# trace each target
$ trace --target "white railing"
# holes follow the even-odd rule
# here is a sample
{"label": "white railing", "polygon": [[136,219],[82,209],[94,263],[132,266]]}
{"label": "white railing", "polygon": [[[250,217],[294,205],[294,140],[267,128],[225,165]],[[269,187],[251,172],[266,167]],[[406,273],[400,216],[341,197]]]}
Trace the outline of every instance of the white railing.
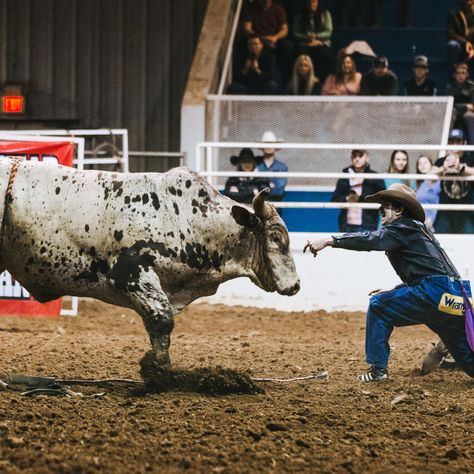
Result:
{"label": "white railing", "polygon": [[[319,179],[323,178],[350,179],[347,173],[337,172],[259,172],[218,171],[214,170],[213,150],[217,148],[270,148],[268,147],[307,149],[326,149],[349,150],[355,149],[374,150],[391,150],[396,149],[445,152],[458,150],[467,151],[474,151],[474,145],[434,145],[412,144],[338,144],[278,143],[272,144],[261,142],[202,142],[196,146],[197,171],[211,182],[217,177],[227,177],[234,176],[251,177],[257,174],[261,177],[296,178],[306,178]],[[440,180],[474,181],[474,176],[459,176],[430,174],[358,173],[356,177],[367,179]],[[361,208],[374,209],[378,208],[379,204],[362,203],[320,202],[286,202],[273,202],[276,207],[289,208]],[[474,211],[474,204],[423,204],[424,209]],[[310,191],[310,187],[305,187]]]}
{"label": "white railing", "polygon": [[62,129],[46,130],[42,130],[24,130],[2,131],[1,133],[7,135],[13,135],[16,140],[19,135],[25,136],[33,137],[36,139],[42,136],[66,136],[72,138],[86,137],[103,136],[120,136],[122,141],[122,149],[119,156],[109,157],[101,157],[85,158],[85,154],[90,155],[92,151],[83,152],[72,162],[80,169],[84,169],[84,165],[116,164],[120,166],[124,173],[129,171],[128,129],[74,129],[66,130]]}
{"label": "white railing", "polygon": [[236,36],[236,32],[238,27],[243,0],[238,0],[237,6],[235,12],[229,39],[225,56],[224,65],[222,70],[221,77],[218,88],[218,94],[220,95],[224,94],[224,88],[226,83],[231,76],[232,72],[231,68],[232,66],[232,56],[234,41]]}

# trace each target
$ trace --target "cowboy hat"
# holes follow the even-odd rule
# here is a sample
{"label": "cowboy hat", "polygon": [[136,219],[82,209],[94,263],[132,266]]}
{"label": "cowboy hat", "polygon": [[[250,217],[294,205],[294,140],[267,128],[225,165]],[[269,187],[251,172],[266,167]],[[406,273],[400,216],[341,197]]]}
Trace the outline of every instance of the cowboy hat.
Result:
{"label": "cowboy hat", "polygon": [[277,139],[273,131],[265,131],[262,136],[260,141],[266,143],[280,143],[284,140],[278,139]]}
{"label": "cowboy hat", "polygon": [[249,148],[244,148],[240,151],[238,156],[234,156],[236,155],[230,157],[230,161],[232,165],[237,166],[240,162],[245,161],[252,161],[256,163],[254,164],[259,164],[260,160],[261,161],[260,157],[255,157],[253,151]]}
{"label": "cowboy hat", "polygon": [[414,219],[424,222],[425,220],[425,213],[423,208],[416,198],[416,193],[409,187],[400,183],[393,183],[388,189],[375,193],[375,194],[366,196],[365,199],[368,202],[373,202],[380,203],[386,200],[394,201],[397,203],[402,205]]}

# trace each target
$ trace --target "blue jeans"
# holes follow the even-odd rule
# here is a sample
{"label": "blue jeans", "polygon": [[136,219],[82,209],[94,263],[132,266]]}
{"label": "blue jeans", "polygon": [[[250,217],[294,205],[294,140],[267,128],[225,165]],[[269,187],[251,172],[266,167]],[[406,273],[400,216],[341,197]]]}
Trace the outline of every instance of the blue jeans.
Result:
{"label": "blue jeans", "polygon": [[[465,331],[465,320],[462,301],[461,282],[450,277],[441,275],[427,277],[419,281],[417,285],[409,286],[403,285],[395,289],[377,294],[371,297],[367,314],[366,327],[366,362],[378,368],[387,368],[390,352],[389,339],[394,327],[425,324],[440,337],[460,367],[470,376],[474,378],[474,352],[470,350]],[[469,281],[463,281],[464,287],[471,298],[471,291]]]}

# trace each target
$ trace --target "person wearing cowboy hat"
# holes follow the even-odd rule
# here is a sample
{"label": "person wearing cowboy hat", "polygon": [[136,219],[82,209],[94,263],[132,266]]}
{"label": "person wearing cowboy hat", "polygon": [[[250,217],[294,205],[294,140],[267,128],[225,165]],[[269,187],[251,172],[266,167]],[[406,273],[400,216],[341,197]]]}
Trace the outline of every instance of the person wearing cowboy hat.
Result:
{"label": "person wearing cowboy hat", "polygon": [[[269,186],[268,179],[256,176],[257,177],[247,177],[233,176],[228,178],[225,184],[225,188],[223,194],[238,202],[243,203],[250,204],[259,191]],[[231,156],[230,160],[231,164],[237,167],[237,171],[244,172],[251,172],[255,170],[256,166],[260,159],[260,157],[255,157],[251,149],[249,148],[243,148],[240,152],[238,156]]]}
{"label": "person wearing cowboy hat", "polygon": [[[260,163],[257,167],[257,171],[266,172],[287,172],[288,168],[286,164],[276,159],[275,155],[276,149],[273,147],[263,148],[263,156]],[[269,178],[270,190],[270,194],[267,200],[274,201],[282,201],[285,193],[285,189],[288,181],[287,178]],[[262,136],[260,141],[264,143],[274,144],[283,142],[282,140],[276,138],[275,134],[271,131],[265,131]]]}
{"label": "person wearing cowboy hat", "polygon": [[366,360],[370,367],[367,373],[357,377],[361,382],[376,382],[388,379],[388,363],[390,352],[389,339],[394,327],[421,324],[425,324],[439,336],[462,370],[474,378],[474,336],[469,329],[472,315],[469,311],[471,294],[469,282],[461,280],[458,272],[430,230],[424,225],[425,213],[413,190],[404,184],[394,183],[387,189],[365,197],[366,202],[379,203],[382,227],[377,231],[344,234],[340,236],[307,243],[303,251],[308,249],[315,256],[326,247],[332,247],[360,251],[385,251],[391,264],[403,283],[388,291],[376,290],[369,294],[370,298],[366,321]]}

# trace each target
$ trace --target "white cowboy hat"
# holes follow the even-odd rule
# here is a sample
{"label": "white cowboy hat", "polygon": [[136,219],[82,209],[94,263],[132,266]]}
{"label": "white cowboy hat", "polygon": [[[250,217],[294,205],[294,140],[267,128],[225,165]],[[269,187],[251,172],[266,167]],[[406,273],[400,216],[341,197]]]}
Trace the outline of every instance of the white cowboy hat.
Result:
{"label": "white cowboy hat", "polygon": [[260,141],[266,143],[280,143],[284,140],[278,139],[277,139],[273,131],[265,131],[262,136]]}
{"label": "white cowboy hat", "polygon": [[421,204],[417,201],[415,192],[409,187],[400,183],[393,183],[388,189],[380,191],[372,195],[365,196],[365,200],[368,202],[373,202],[380,203],[385,200],[395,201],[405,207],[406,209],[413,218],[422,222],[425,222],[425,213]]}

